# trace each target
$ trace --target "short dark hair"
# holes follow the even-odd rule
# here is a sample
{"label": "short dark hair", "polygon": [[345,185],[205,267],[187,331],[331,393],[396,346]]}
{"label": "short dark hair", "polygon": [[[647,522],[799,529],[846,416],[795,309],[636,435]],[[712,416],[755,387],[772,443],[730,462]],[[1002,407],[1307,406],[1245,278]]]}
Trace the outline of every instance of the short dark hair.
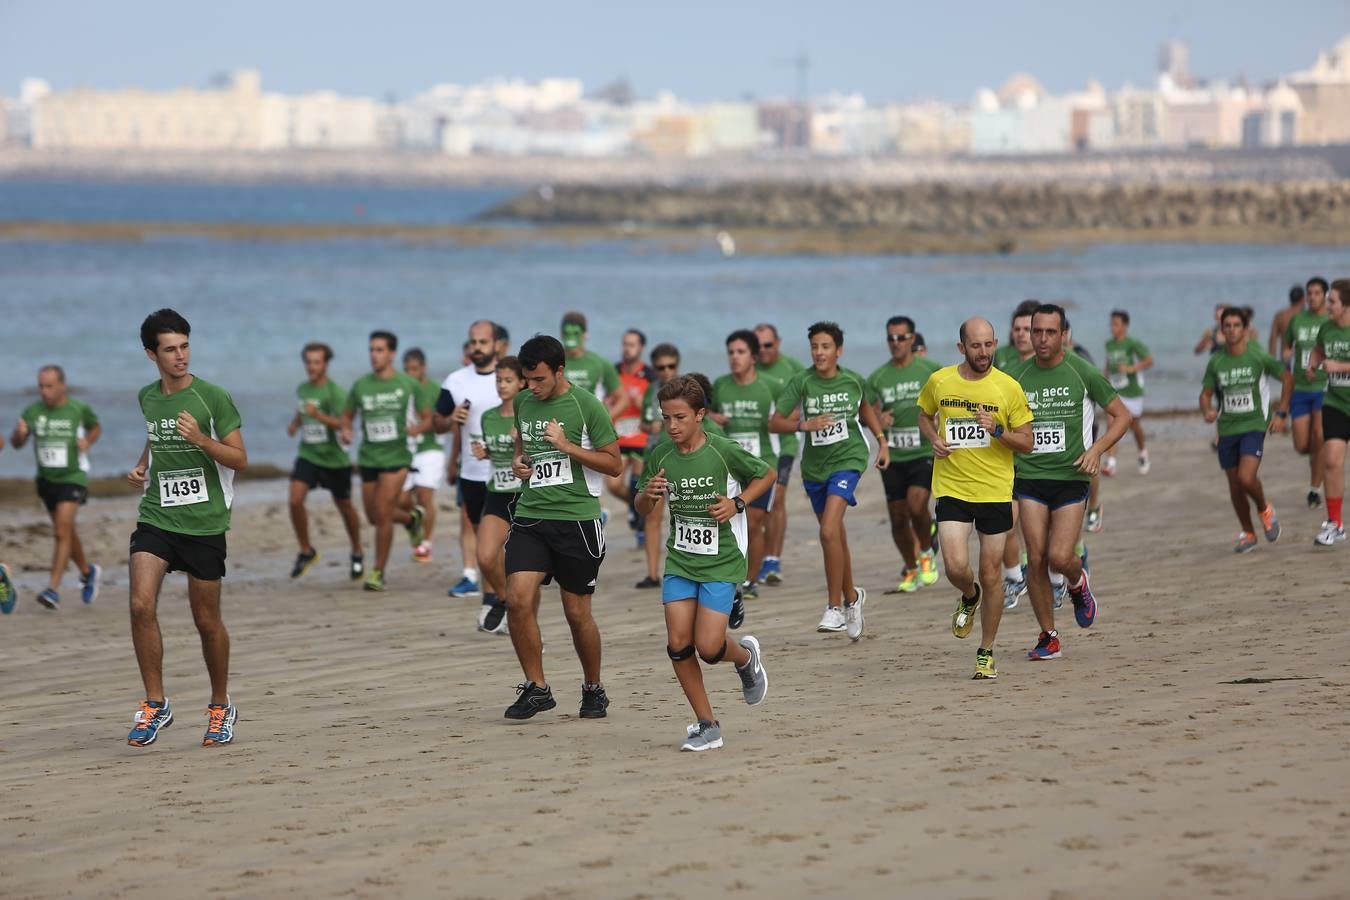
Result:
{"label": "short dark hair", "polygon": [[523,380],[524,376],[523,372],[523,368],[519,359],[515,356],[508,355],[497,360],[497,367],[499,370],[504,368],[514,372],[519,379]]}
{"label": "short dark hair", "polygon": [[1130,315],[1126,310],[1116,309],[1110,312],[1111,318],[1119,318],[1125,325],[1129,325],[1131,320]]}
{"label": "short dark hair", "polygon": [[1329,289],[1335,291],[1343,305],[1350,305],[1350,278],[1339,278],[1332,281]]}
{"label": "short dark hair", "polygon": [[532,370],[542,363],[555,372],[563,368],[565,364],[565,351],[560,341],[552,336],[541,334],[536,334],[521,345],[518,356],[522,370]]}
{"label": "short dark hair", "polygon": [[625,331],[625,335],[631,334],[636,336],[639,340],[641,346],[645,347],[647,343],[646,335],[640,330],[636,328],[630,328]]}
{"label": "short dark hair", "polygon": [[1018,318],[1034,315],[1038,308],[1043,305],[1040,300],[1032,299],[1027,299],[1018,304],[1014,311],[1010,320],[1010,324]]}
{"label": "short dark hair", "polygon": [[674,344],[667,342],[658,343],[651,351],[650,358],[654,361],[659,358],[674,358],[678,364],[680,357],[680,353],[678,349]]}
{"label": "short dark hair", "polygon": [[837,323],[829,321],[819,321],[808,327],[808,339],[812,338],[819,334],[825,334],[830,335],[837,347],[843,347],[844,343],[844,332]]}
{"label": "short dark hair", "polygon": [[585,315],[576,311],[568,311],[563,314],[561,321],[561,326],[565,327],[569,325],[579,325],[584,331],[588,329]]}
{"label": "short dark hair", "polygon": [[1220,324],[1230,317],[1238,317],[1245,328],[1250,323],[1250,314],[1244,307],[1230,306],[1225,306],[1220,316]]}
{"label": "short dark hair", "polygon": [[50,371],[55,373],[58,379],[62,384],[66,384],[66,378],[64,370],[60,365],[54,364],[43,365],[39,370],[39,377],[41,377],[42,373]]}
{"label": "short dark hair", "polygon": [[1295,284],[1289,289],[1288,296],[1289,302],[1292,306],[1305,300],[1306,293],[1303,286]]}
{"label": "short dark hair", "polygon": [[925,347],[926,345],[923,335],[919,332],[915,332],[914,335],[913,345],[916,349],[921,347]]}
{"label": "short dark hair", "polygon": [[728,348],[733,341],[741,341],[745,343],[749,350],[752,356],[757,356],[760,350],[760,343],[758,338],[754,331],[747,329],[737,329],[729,334],[725,340],[725,344]]}
{"label": "short dark hair", "polygon": [[510,334],[507,328],[499,323],[493,322],[494,332],[494,341],[510,341]]}
{"label": "short dark hair", "polygon": [[385,341],[390,351],[397,351],[398,345],[398,340],[395,334],[386,330],[375,330],[370,333],[368,340],[372,341],[377,339],[381,339]]}
{"label": "short dark hair", "polygon": [[415,360],[425,366],[426,362],[426,358],[424,352],[419,348],[414,347],[405,351],[402,358],[405,364],[411,360]]}
{"label": "short dark hair", "polygon": [[302,362],[310,352],[319,352],[323,354],[324,362],[330,362],[334,355],[332,348],[328,344],[321,342],[308,342],[302,349]]}
{"label": "short dark hair", "polygon": [[678,376],[667,381],[659,390],[657,396],[658,404],[669,400],[682,399],[694,410],[707,409],[710,402],[711,387],[705,376],[694,374],[692,375]]}
{"label": "short dark hair", "polygon": [[1034,322],[1034,316],[1039,314],[1056,315],[1060,318],[1060,331],[1064,332],[1068,330],[1068,323],[1067,316],[1063,307],[1055,304],[1044,303],[1038,305],[1032,314]]}
{"label": "short dark hair", "polygon": [[910,317],[903,315],[897,315],[889,318],[886,323],[887,330],[893,326],[897,326],[902,325],[906,326],[911,334],[916,334],[916,326],[914,322]]}
{"label": "short dark hair", "polygon": [[1328,291],[1329,285],[1326,279],[1319,276],[1315,276],[1306,281],[1306,287],[1310,288],[1315,284],[1320,284],[1324,294]]}
{"label": "short dark hair", "polygon": [[158,350],[158,335],[168,333],[179,333],[190,337],[190,326],[186,319],[172,308],[162,308],[148,315],[141,325],[140,335],[143,346],[147,351],[154,352]]}

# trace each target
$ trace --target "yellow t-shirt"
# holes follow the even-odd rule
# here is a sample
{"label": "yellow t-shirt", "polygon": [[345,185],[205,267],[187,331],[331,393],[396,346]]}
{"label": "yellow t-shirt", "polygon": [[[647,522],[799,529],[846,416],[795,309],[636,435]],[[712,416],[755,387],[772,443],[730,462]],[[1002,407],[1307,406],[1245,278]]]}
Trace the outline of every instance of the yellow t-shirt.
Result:
{"label": "yellow t-shirt", "polygon": [[1033,421],[1022,387],[1006,373],[992,367],[981,380],[973,381],[962,378],[957,366],[950,366],[933,373],[918,395],[918,405],[927,416],[937,413],[937,431],[953,451],[948,457],[934,460],[932,491],[934,497],[946,496],[971,502],[1011,502],[1014,476],[1013,452],[978,425],[973,413],[980,408],[988,409],[1005,430],[1012,430]]}

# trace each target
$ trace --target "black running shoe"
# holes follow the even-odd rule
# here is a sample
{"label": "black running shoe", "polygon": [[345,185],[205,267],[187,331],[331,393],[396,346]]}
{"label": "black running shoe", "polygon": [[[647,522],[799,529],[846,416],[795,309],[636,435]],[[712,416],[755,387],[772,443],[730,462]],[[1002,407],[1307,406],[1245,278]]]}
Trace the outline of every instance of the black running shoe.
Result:
{"label": "black running shoe", "polygon": [[643,579],[635,584],[635,588],[640,589],[648,589],[661,587],[661,581],[650,576],[644,576]]}
{"label": "black running shoe", "polygon": [[728,623],[729,628],[733,629],[739,629],[743,624],[745,617],[745,609],[742,597],[741,591],[737,590],[729,616]]}
{"label": "black running shoe", "polygon": [[502,626],[506,616],[507,608],[505,601],[497,600],[488,605],[484,618],[479,630],[488,633],[505,633]]}
{"label": "black running shoe", "polygon": [[1307,495],[1307,505],[1309,509],[1314,509],[1320,507],[1322,504],[1322,497],[1320,491],[1310,490]]}
{"label": "black running shoe", "polygon": [[358,554],[352,554],[350,557],[350,576],[351,580],[358,580],[362,579],[365,573],[364,562],[363,556]]}
{"label": "black running shoe", "polygon": [[598,684],[583,684],[583,690],[579,714],[581,718],[604,718],[607,714],[606,710],[610,702],[602,685]]}
{"label": "black running shoe", "polygon": [[314,564],[318,559],[319,555],[316,549],[312,549],[307,552],[302,552],[298,554],[290,574],[291,579],[299,578],[304,575]]}
{"label": "black running shoe", "polygon": [[536,713],[554,708],[556,703],[549,687],[541,688],[531,681],[517,685],[518,699],[504,712],[507,719],[524,720],[533,717]]}

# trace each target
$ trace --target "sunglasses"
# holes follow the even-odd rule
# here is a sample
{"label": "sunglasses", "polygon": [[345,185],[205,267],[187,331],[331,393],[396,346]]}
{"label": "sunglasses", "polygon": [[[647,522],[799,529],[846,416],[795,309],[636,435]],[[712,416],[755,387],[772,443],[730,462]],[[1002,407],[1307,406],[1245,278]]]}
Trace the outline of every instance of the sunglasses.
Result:
{"label": "sunglasses", "polygon": [[668,364],[666,365],[658,365],[654,366],[655,370],[660,371],[673,371],[677,370],[678,366],[677,364]]}
{"label": "sunglasses", "polygon": [[914,335],[910,334],[905,334],[897,335],[887,334],[887,341],[891,343],[901,343],[913,339]]}
{"label": "sunglasses", "polygon": [[771,349],[775,346],[775,342],[761,342],[760,346],[762,350],[763,349]]}

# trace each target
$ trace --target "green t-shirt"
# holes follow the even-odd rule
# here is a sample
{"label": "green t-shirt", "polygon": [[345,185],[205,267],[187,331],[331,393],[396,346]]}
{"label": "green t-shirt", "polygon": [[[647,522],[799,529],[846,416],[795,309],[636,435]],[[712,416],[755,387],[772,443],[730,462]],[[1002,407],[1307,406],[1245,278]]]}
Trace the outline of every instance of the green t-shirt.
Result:
{"label": "green t-shirt", "polygon": [[351,463],[346,449],[340,442],[336,430],[306,414],[307,404],[312,401],[320,412],[328,416],[340,418],[344,412],[346,393],[330,379],[317,386],[307,381],[297,386],[298,409],[301,420],[299,449],[298,456],[320,467],[350,469]]}
{"label": "green t-shirt", "polygon": [[200,431],[215,440],[222,440],[241,428],[241,417],[230,395],[222,388],[193,375],[193,381],[184,389],[170,395],[163,394],[159,380],[140,389],[138,400],[145,419],[149,452],[146,485],[140,505],[138,521],[178,534],[200,536],[221,534],[229,530],[232,501],[234,470],[217,464],[200,448],[190,445],[177,434],[177,416],[184,409],[196,419]]}
{"label": "green t-shirt", "polygon": [[360,413],[362,437],[357,458],[358,465],[364,468],[385,469],[408,468],[412,461],[411,441],[408,434],[408,423],[417,421],[417,413],[430,407],[422,404],[419,384],[405,373],[395,372],[387,379],[379,379],[372,373],[365,374],[354,383],[348,394],[347,409]]}
{"label": "green t-shirt", "polygon": [[748,536],[746,515],[742,513],[723,523],[716,522],[707,511],[708,504],[716,502],[715,494],[735,498],[743,486],[773,470],[769,462],[745,451],[737,441],[705,431],[705,443],[690,454],[681,453],[673,441],[663,441],[648,454],[638,489],[643,490],[650,478],[662,469],[671,489],[667,497],[671,527],[667,545],[666,574],[680,576],[699,583],[722,582],[740,584],[747,576],[747,552]]}
{"label": "green t-shirt", "polygon": [[875,396],[861,376],[851,370],[841,367],[832,379],[822,378],[813,367],[798,373],[786,384],[777,401],[777,411],[787,417],[800,405],[802,409],[802,421],[824,414],[833,414],[837,419],[830,427],[816,431],[803,433],[802,478],[807,481],[824,482],[836,471],[864,471],[868,465],[869,450],[857,420],[858,411],[864,402],[875,402]]}
{"label": "green t-shirt", "polygon": [[1218,435],[1226,436],[1266,430],[1268,423],[1270,392],[1264,376],[1280,379],[1283,373],[1283,365],[1249,340],[1243,354],[1233,355],[1224,348],[1210,356],[1202,381],[1203,388],[1217,391],[1219,401]]}
{"label": "green t-shirt", "polygon": [[[1328,319],[1320,328],[1317,339],[1327,359],[1350,363],[1350,326],[1339,326]],[[1350,373],[1340,373],[1327,376],[1327,388],[1324,404],[1350,416]]]}
{"label": "green t-shirt", "polygon": [[1117,390],[1120,396],[1132,398],[1144,396],[1144,378],[1142,372],[1120,373],[1117,367],[1121,365],[1132,365],[1150,356],[1150,352],[1144,344],[1135,338],[1127,336],[1122,341],[1108,340],[1105,345],[1107,377],[1111,386]]}
{"label": "green t-shirt", "polygon": [[515,426],[514,416],[507,418],[497,406],[484,412],[481,417],[482,439],[492,467],[492,474],[487,483],[488,491],[498,493],[519,493],[524,485],[512,470],[515,448],[513,433]]}
{"label": "green t-shirt", "polygon": [[616,442],[617,436],[607,409],[594,394],[572,385],[563,395],[546,401],[537,400],[529,391],[522,391],[515,399],[515,422],[525,454],[532,461],[533,473],[518,503],[516,513],[518,517],[568,521],[584,521],[598,519],[600,515],[599,499],[605,477],[552,447],[544,438],[545,426],[554,419],[562,426],[568,440],[584,449],[599,449]]}
{"label": "green t-shirt", "polygon": [[[434,408],[442,387],[437,383],[428,380],[418,383],[417,394],[417,410]],[[415,439],[414,453],[420,453],[426,451],[444,451],[444,446],[433,428],[419,435]]]}
{"label": "green t-shirt", "polygon": [[573,386],[603,398],[619,388],[621,384],[617,369],[614,365],[592,351],[584,351],[579,357],[566,356],[565,361],[565,377]]}
{"label": "green t-shirt", "polygon": [[1032,413],[1033,448],[1029,454],[1017,454],[1014,459],[1016,476],[1024,478],[1088,482],[1092,477],[1076,469],[1073,464],[1093,442],[1094,404],[1105,408],[1117,397],[1117,391],[1100,371],[1076,354],[1066,353],[1062,362],[1050,368],[1041,368],[1034,358],[1021,364],[1008,373],[1021,385]]}
{"label": "green t-shirt", "polygon": [[1294,350],[1290,363],[1292,369],[1294,389],[1298,391],[1313,392],[1325,390],[1328,382],[1327,373],[1319,369],[1311,380],[1306,376],[1306,369],[1312,350],[1317,344],[1319,333],[1323,325],[1329,321],[1329,316],[1325,314],[1317,315],[1304,310],[1292,316],[1283,336],[1284,342]]}
{"label": "green t-shirt", "polygon": [[29,405],[20,416],[27,424],[33,444],[38,478],[53,483],[87,485],[90,462],[87,454],[79,450],[78,441],[98,424],[98,419],[89,406],[78,400],[68,397],[62,405],[53,409],[39,401]]}
{"label": "green t-shirt", "polygon": [[868,385],[881,404],[882,412],[890,412],[893,417],[892,425],[886,430],[891,462],[913,461],[932,457],[932,444],[919,432],[918,421],[920,411],[916,402],[920,392],[930,376],[942,366],[924,357],[912,356],[909,364],[900,369],[887,361],[868,377]]}
{"label": "green t-shirt", "polygon": [[[728,420],[724,427],[725,434],[749,453],[760,458],[776,469],[780,451],[780,436],[769,431],[768,424],[773,414],[776,400],[783,386],[771,376],[758,373],[749,385],[739,385],[731,374],[720,376],[714,384],[714,410],[727,416]],[[710,421],[705,415],[705,424]]]}
{"label": "green t-shirt", "polygon": [[[780,352],[776,361],[771,365],[756,363],[756,370],[773,378],[785,386],[795,374],[804,370],[805,366],[800,362],[792,357]],[[779,435],[779,452],[781,456],[795,458],[800,448],[798,435],[793,433]]]}
{"label": "green t-shirt", "polygon": [[994,367],[1006,372],[1023,362],[1017,348],[1014,344],[1009,343],[1000,346],[996,349],[993,360]]}

